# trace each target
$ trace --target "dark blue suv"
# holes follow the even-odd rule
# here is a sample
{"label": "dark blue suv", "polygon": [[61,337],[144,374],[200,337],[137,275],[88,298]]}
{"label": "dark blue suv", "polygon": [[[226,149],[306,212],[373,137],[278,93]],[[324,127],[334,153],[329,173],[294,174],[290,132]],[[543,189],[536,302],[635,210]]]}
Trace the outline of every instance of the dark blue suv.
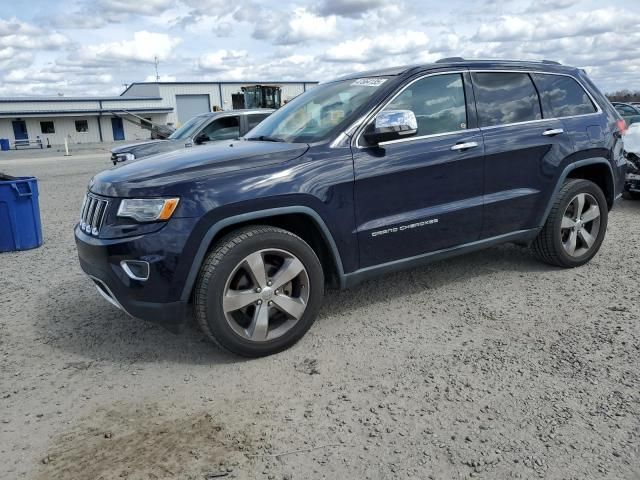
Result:
{"label": "dark blue suv", "polygon": [[326,287],[347,288],[374,276],[506,242],[530,245],[540,260],[562,267],[578,267],[595,256],[604,238],[609,211],[624,188],[625,168],[621,138],[624,122],[583,71],[553,62],[475,61],[453,58],[431,64],[360,73],[316,86],[278,110],[239,140],[202,148],[172,152],[102,172],[92,179],[75,233],[81,266],[107,300],[135,317],[157,322],[177,332],[192,312],[205,334],[227,349],[246,356],[268,355],[292,345],[309,329],[317,314]]}

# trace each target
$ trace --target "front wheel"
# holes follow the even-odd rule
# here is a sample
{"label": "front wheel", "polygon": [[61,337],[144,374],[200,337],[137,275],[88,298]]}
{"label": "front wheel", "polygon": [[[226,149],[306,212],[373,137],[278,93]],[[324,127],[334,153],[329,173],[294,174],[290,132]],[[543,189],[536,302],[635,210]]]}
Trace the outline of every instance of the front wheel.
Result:
{"label": "front wheel", "polygon": [[558,193],[545,224],[532,245],[533,250],[537,257],[547,263],[567,268],[581,266],[593,258],[599,250],[605,235],[608,219],[608,206],[604,195],[601,189],[591,181],[579,179],[569,179],[562,187]]}
{"label": "front wheel", "polygon": [[224,348],[243,356],[256,357],[272,354],[287,348],[300,339],[310,327],[315,319],[323,296],[324,280],[322,267],[312,248],[299,237],[285,230],[268,226],[252,226],[235,231],[220,240],[207,257],[200,272],[195,291],[194,308],[196,319],[205,335]]}

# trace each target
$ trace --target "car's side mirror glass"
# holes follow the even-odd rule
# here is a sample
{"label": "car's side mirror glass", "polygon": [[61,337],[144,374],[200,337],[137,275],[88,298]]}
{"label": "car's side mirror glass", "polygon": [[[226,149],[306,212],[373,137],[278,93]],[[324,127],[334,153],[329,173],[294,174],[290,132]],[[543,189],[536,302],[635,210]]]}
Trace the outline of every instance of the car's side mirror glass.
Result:
{"label": "car's side mirror glass", "polygon": [[414,112],[410,110],[390,110],[379,112],[377,115],[374,122],[368,127],[364,133],[364,137],[369,144],[374,145],[382,142],[399,139],[411,136],[416,134],[418,129],[417,122]]}

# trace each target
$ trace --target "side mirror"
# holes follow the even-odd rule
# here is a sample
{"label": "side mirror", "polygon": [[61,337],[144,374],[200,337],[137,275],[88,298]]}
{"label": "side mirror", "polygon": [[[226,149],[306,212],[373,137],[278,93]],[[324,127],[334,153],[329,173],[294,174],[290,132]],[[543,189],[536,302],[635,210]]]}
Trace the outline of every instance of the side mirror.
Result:
{"label": "side mirror", "polygon": [[375,119],[374,123],[369,126],[365,132],[364,136],[368,143],[375,145],[382,142],[399,139],[411,136],[416,134],[418,129],[417,122],[414,112],[410,110],[391,110],[379,112]]}
{"label": "side mirror", "polygon": [[207,135],[203,133],[201,133],[194,138],[194,143],[198,145],[202,144],[208,141],[209,139]]}

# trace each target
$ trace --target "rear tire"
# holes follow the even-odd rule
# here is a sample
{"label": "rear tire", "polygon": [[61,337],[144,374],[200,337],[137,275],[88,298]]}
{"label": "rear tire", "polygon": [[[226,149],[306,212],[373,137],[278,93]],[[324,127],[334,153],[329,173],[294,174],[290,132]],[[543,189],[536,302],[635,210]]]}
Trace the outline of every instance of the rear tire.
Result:
{"label": "rear tire", "polygon": [[532,245],[533,252],[541,260],[549,264],[567,268],[573,268],[583,265],[596,255],[603,241],[606,231],[608,219],[608,206],[602,190],[593,182],[581,179],[570,179],[565,182],[556,197],[546,222]]}
{"label": "rear tire", "polygon": [[298,341],[307,331],[315,320],[324,292],[324,277],[322,267],[315,253],[307,243],[292,233],[282,229],[268,226],[249,226],[230,233],[219,241],[205,259],[197,281],[194,300],[194,311],[197,322],[204,334],[218,345],[239,355],[250,357],[266,356],[284,350]]}

